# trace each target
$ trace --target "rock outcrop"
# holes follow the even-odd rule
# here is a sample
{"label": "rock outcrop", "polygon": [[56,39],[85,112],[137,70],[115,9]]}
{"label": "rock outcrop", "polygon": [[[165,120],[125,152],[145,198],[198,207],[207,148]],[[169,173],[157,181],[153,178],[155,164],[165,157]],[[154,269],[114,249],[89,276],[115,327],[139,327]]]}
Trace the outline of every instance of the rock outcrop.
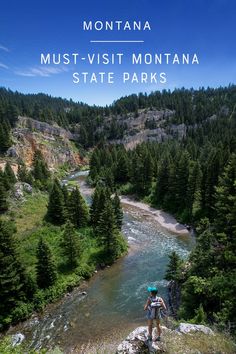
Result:
{"label": "rock outcrop", "polygon": [[179,309],[180,303],[180,297],[181,295],[180,286],[173,280],[169,282],[168,287],[168,298],[169,306],[171,313],[171,317],[172,315],[175,319],[176,318],[178,309]]}
{"label": "rock outcrop", "polygon": [[[166,351],[163,342],[149,341],[147,341],[147,327],[141,326],[143,327],[139,327],[129,334],[127,338],[118,346],[116,354],[136,354],[157,353],[163,353]],[[169,330],[165,327],[163,327],[163,330]]]}
{"label": "rock outcrop", "polygon": [[[122,144],[128,149],[133,149],[137,145],[143,142],[152,141],[161,142],[174,137],[180,140],[186,136],[186,128],[185,124],[181,124],[177,125],[168,123],[170,118],[174,115],[175,112],[168,109],[163,110],[151,109],[142,109],[138,111],[138,115],[133,114],[135,113],[130,113],[126,115],[119,115],[115,117],[117,123],[126,127],[123,138],[111,141],[111,143],[117,144]],[[106,120],[107,125],[111,124],[112,119],[111,117]],[[152,125],[152,128],[150,129],[149,125]]]}
{"label": "rock outcrop", "polygon": [[27,117],[19,116],[18,119],[18,125],[17,123],[18,128],[26,129],[30,131],[38,131],[44,134],[49,135],[57,136],[66,139],[64,138],[71,140],[75,140],[77,139],[77,135],[73,134],[67,130],[62,128],[57,125],[53,125]]}
{"label": "rock outcrop", "polygon": [[207,335],[214,335],[214,333],[210,328],[203,325],[192,324],[186,323],[180,323],[179,327],[175,330],[178,331],[180,333],[184,334],[188,334],[197,332],[201,332]]}
{"label": "rock outcrop", "polygon": [[12,195],[13,199],[20,200],[24,199],[24,198],[25,193],[31,194],[33,190],[32,186],[30,184],[23,182],[19,182],[15,183],[12,193]]}
{"label": "rock outcrop", "polygon": [[25,335],[21,333],[17,333],[13,335],[12,336],[11,341],[12,339],[12,345],[13,347],[18,346],[24,341],[25,337]]}
{"label": "rock outcrop", "polygon": [[[148,331],[147,327],[142,326],[137,328],[127,336],[127,338],[121,343],[119,345],[117,349],[116,354],[146,354],[151,353],[156,354],[161,353],[170,352],[167,346],[167,342],[169,342],[170,337],[174,343],[176,341],[178,342],[182,339],[185,343],[185,335],[193,335],[197,332],[203,335],[210,336],[214,335],[214,332],[209,328],[205,326],[201,325],[197,325],[186,323],[181,323],[177,329],[173,330],[166,327],[162,326],[162,332],[161,341],[147,341],[147,337]],[[156,336],[156,329],[153,330],[153,338],[157,337]]]}
{"label": "rock outcrop", "polygon": [[18,121],[16,127],[13,129],[12,134],[14,143],[7,152],[7,156],[14,158],[16,160],[23,160],[25,164],[29,167],[31,166],[35,150],[39,149],[42,153],[50,169],[56,168],[60,165],[67,164],[73,166],[81,164],[84,162],[75,146],[73,142],[77,137],[64,129],[57,126],[53,126],[47,123],[38,121],[27,117],[18,117]]}

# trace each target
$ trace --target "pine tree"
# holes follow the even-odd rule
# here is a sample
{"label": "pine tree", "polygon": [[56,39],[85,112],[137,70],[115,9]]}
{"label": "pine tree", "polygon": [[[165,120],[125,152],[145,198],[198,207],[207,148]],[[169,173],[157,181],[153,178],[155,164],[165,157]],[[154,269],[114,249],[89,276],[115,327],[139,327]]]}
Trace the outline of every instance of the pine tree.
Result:
{"label": "pine tree", "polygon": [[86,129],[84,125],[81,125],[80,128],[80,132],[79,141],[80,143],[83,147],[87,148],[89,144],[88,143],[88,135]]}
{"label": "pine tree", "polygon": [[63,183],[62,190],[64,198],[64,203],[66,207],[68,206],[69,196],[68,189],[66,185],[64,184]]}
{"label": "pine tree", "polygon": [[0,123],[0,153],[5,153],[11,145],[10,129],[5,121],[2,123]]}
{"label": "pine tree", "polygon": [[97,149],[95,149],[92,154],[90,161],[90,167],[89,176],[94,183],[98,175],[100,171],[100,168],[101,164]]}
{"label": "pine tree", "polygon": [[17,180],[14,172],[12,169],[12,168],[9,162],[7,162],[5,166],[4,175],[5,180],[8,185],[9,188],[11,188],[11,186],[15,184]]}
{"label": "pine tree", "polygon": [[69,218],[74,225],[79,228],[82,227],[87,226],[89,218],[89,211],[87,205],[78,188],[76,187],[77,188],[73,189],[69,197],[68,204],[68,214]]}
{"label": "pine tree", "polygon": [[5,118],[8,120],[12,127],[14,126],[16,122],[18,117],[18,112],[19,114],[17,107],[11,103],[9,104],[8,105],[6,111]]}
{"label": "pine tree", "polygon": [[161,206],[163,206],[164,199],[168,192],[169,188],[168,180],[169,176],[169,166],[170,162],[168,157],[164,160],[162,160],[158,169],[158,171],[156,183],[155,190],[153,198],[153,202],[158,205]]}
{"label": "pine tree", "polygon": [[115,193],[115,195],[112,201],[115,215],[117,229],[120,230],[121,230],[123,218],[123,213],[120,201],[120,199],[117,193]]}
{"label": "pine tree", "polygon": [[98,227],[98,222],[100,218],[102,212],[103,212],[107,199],[109,199],[110,195],[110,194],[107,188],[103,187],[104,186],[97,185],[92,197],[92,201],[90,209],[91,223],[94,230],[96,230],[97,225]]}
{"label": "pine tree", "polygon": [[81,246],[79,236],[76,231],[73,225],[69,220],[65,225],[64,231],[63,231],[61,244],[62,252],[63,256],[65,256],[69,265],[71,269],[75,268],[78,264],[81,253]]}
{"label": "pine tree", "polygon": [[125,151],[121,150],[121,152],[119,152],[119,155],[117,163],[115,177],[117,182],[120,183],[126,183],[128,179],[128,174],[129,172],[127,155],[126,155]]}
{"label": "pine tree", "polygon": [[0,214],[5,213],[3,212],[7,211],[8,207],[7,198],[7,192],[3,183],[0,178]]}
{"label": "pine tree", "polygon": [[165,275],[165,279],[170,281],[172,280],[179,281],[181,276],[181,266],[183,263],[183,262],[179,256],[174,250],[169,256],[169,262],[166,271]]}
{"label": "pine tree", "polygon": [[180,159],[177,164],[176,175],[176,199],[177,209],[176,211],[180,213],[186,208],[187,196],[188,185],[189,171],[189,155],[187,152],[183,152],[181,155]]}
{"label": "pine tree", "polygon": [[203,208],[206,216],[210,218],[213,218],[214,214],[214,207],[215,199],[214,201],[215,193],[215,187],[217,186],[218,178],[220,173],[221,157],[218,150],[213,149],[215,150],[212,150],[209,156],[206,166],[205,174],[204,179],[204,185]]}
{"label": "pine tree", "polygon": [[189,174],[188,182],[187,199],[186,206],[187,204],[188,213],[190,220],[193,218],[198,218],[198,216],[201,210],[201,191],[202,175],[199,162],[198,161],[196,162],[192,162],[190,167]]}
{"label": "pine tree", "polygon": [[40,238],[37,249],[37,260],[36,269],[37,283],[39,287],[44,289],[47,288],[55,283],[57,278],[57,272],[55,263],[53,257],[52,253],[47,243],[43,239],[41,236]]}
{"label": "pine tree", "polygon": [[192,321],[192,322],[197,324],[201,324],[203,325],[207,323],[207,316],[201,303],[199,307],[199,308],[195,310],[195,316]]}
{"label": "pine tree", "polygon": [[116,259],[118,251],[118,235],[119,235],[117,227],[116,222],[114,211],[111,200],[107,199],[105,203],[104,208],[101,214],[99,221],[98,220],[97,234],[100,244],[104,246],[104,248],[106,255],[110,261],[114,261]]}
{"label": "pine tree", "polygon": [[113,172],[111,168],[104,168],[101,172],[99,176],[101,181],[105,184],[104,185],[112,191],[113,191],[114,187],[114,176]]}
{"label": "pine tree", "polygon": [[27,170],[26,166],[24,162],[21,162],[20,166],[19,164],[18,167],[17,176],[19,181],[27,183],[32,184],[32,177],[31,175]]}
{"label": "pine tree", "polygon": [[5,314],[9,314],[9,312],[13,310],[18,300],[23,300],[27,294],[27,277],[24,269],[21,263],[20,263],[16,248],[16,241],[14,238],[14,234],[16,230],[14,225],[10,222],[4,221],[0,219],[0,284],[0,317]]}
{"label": "pine tree", "polygon": [[145,150],[143,154],[143,169],[141,172],[143,175],[143,192],[145,195],[149,194],[152,185],[153,169],[153,163],[151,155],[148,151],[147,149]]}
{"label": "pine tree", "polygon": [[144,183],[145,185],[143,171],[144,171],[144,167],[142,159],[143,158],[137,155],[133,157],[132,162],[131,171],[132,169],[131,176],[131,182],[133,186],[135,192],[140,195],[143,195],[144,191]]}
{"label": "pine tree", "polygon": [[44,159],[42,154],[40,150],[36,150],[34,154],[32,166],[32,174],[34,178],[34,179],[40,183],[40,186],[47,187],[47,182],[50,177],[50,172],[47,165],[46,161]]}
{"label": "pine tree", "polygon": [[230,159],[222,175],[219,180],[219,183],[216,189],[215,199],[216,201],[215,205],[216,215],[215,222],[214,222],[217,232],[222,232],[226,233],[231,241],[236,240],[236,154],[233,154]]}
{"label": "pine tree", "polygon": [[177,167],[174,162],[171,162],[169,166],[168,177],[168,182],[167,190],[164,197],[163,204],[163,208],[171,212],[173,212],[175,213],[178,208],[177,199],[176,197],[177,189],[176,169]]}
{"label": "pine tree", "polygon": [[64,196],[59,181],[55,179],[51,190],[49,196],[49,200],[47,209],[46,220],[54,224],[60,225],[64,223],[65,221],[65,211]]}

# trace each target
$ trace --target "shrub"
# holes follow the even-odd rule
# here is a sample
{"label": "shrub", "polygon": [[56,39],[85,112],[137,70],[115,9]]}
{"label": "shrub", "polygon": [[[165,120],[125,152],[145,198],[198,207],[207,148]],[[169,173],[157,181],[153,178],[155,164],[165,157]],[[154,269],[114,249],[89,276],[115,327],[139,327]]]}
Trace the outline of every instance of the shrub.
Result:
{"label": "shrub", "polygon": [[14,323],[16,323],[29,317],[33,310],[33,304],[29,303],[22,302],[18,302],[16,306],[11,313],[12,321]]}
{"label": "shrub", "polygon": [[79,266],[76,271],[77,274],[81,277],[85,279],[89,279],[93,274],[95,270],[95,269],[94,265],[82,264],[84,265]]}

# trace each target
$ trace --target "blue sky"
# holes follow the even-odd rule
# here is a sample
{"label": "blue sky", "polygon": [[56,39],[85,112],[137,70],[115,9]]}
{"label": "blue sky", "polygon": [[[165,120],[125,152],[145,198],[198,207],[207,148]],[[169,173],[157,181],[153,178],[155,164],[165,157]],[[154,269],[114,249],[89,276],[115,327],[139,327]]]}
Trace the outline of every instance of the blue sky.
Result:
{"label": "blue sky", "polygon": [[[99,105],[110,104],[116,99],[127,94],[180,87],[193,87],[208,86],[215,87],[236,83],[236,0],[228,0],[128,0],[111,1],[103,0],[84,1],[72,0],[63,1],[59,0],[30,0],[3,0],[1,4],[0,21],[0,85],[15,90],[26,93],[44,92],[56,96],[60,96]],[[93,66],[83,63],[76,66],[72,65],[67,66],[63,65],[47,67],[40,65],[40,52],[47,53],[79,53],[84,56],[88,53],[124,53],[124,61],[122,65]],[[132,52],[137,53],[198,53],[200,65],[164,65],[160,66],[154,65],[132,66],[129,59]],[[83,32],[82,27],[82,20],[102,20],[143,21],[148,20],[151,25],[152,30],[143,32],[134,31],[101,31]],[[123,71],[134,72],[166,72],[167,78],[167,84],[138,84],[124,83],[119,79]],[[114,84],[74,84],[72,76],[74,71],[86,71],[91,72],[106,71],[114,71],[116,80]],[[144,43],[90,43],[91,39],[122,39],[144,40]]]}

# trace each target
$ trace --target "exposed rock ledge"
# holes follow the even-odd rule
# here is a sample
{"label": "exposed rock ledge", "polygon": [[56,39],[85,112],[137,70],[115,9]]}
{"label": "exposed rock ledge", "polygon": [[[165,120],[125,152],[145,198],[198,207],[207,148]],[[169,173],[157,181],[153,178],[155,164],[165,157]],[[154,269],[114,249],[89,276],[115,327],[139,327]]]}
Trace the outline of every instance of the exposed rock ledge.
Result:
{"label": "exposed rock ledge", "polygon": [[15,162],[24,161],[27,167],[31,167],[35,150],[37,149],[41,151],[50,169],[55,169],[59,166],[66,164],[70,166],[77,166],[85,163],[78,150],[72,140],[76,140],[77,136],[66,130],[60,127],[32,119],[33,118],[19,116],[16,126],[12,131],[13,145],[8,150],[6,154],[9,157],[14,158]]}
{"label": "exposed rock ledge", "polygon": [[[117,349],[116,354],[144,354],[153,353],[157,354],[166,352],[165,335],[172,332],[174,336],[175,335],[190,335],[196,332],[201,332],[207,335],[214,335],[214,332],[209,328],[205,326],[201,325],[197,325],[186,323],[181,323],[176,330],[167,329],[169,328],[162,326],[162,338],[163,338],[160,342],[152,341],[153,342],[147,341],[147,327],[139,327],[129,334],[127,338],[119,345]],[[156,329],[153,330],[153,338],[157,337],[156,336]]]}

